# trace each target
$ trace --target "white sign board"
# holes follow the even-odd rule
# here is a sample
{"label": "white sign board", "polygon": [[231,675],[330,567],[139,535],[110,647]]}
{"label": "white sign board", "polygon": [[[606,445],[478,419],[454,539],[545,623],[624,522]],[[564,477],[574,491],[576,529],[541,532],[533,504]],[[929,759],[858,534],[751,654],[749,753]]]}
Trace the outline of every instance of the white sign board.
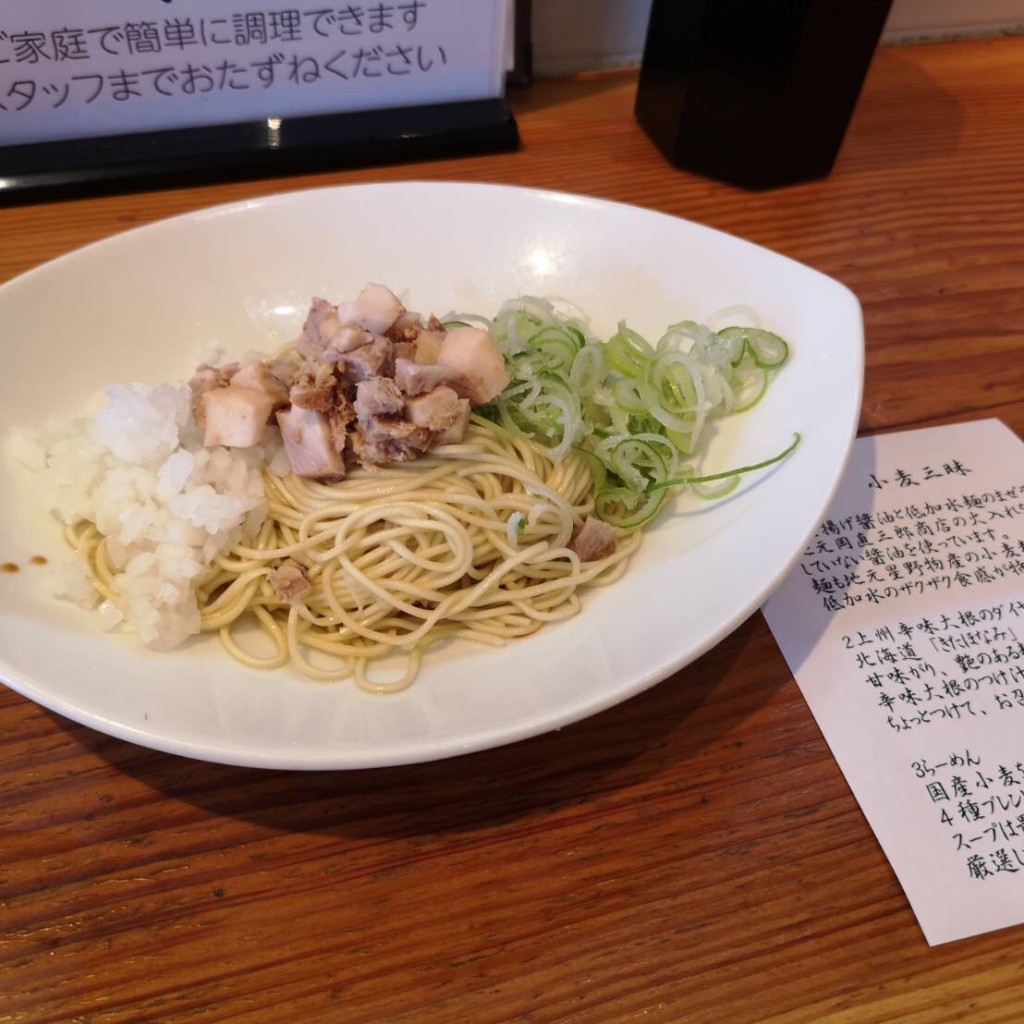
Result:
{"label": "white sign board", "polygon": [[172,0],[4,0],[0,5],[0,146],[280,118],[494,98],[503,95],[510,0],[398,0],[352,3],[306,3],[294,7],[291,0]]}
{"label": "white sign board", "polygon": [[763,608],[767,620],[826,739],[903,886],[929,944],[937,944],[1024,922],[1024,445],[1003,423],[988,420],[859,439],[830,512],[792,572]]}

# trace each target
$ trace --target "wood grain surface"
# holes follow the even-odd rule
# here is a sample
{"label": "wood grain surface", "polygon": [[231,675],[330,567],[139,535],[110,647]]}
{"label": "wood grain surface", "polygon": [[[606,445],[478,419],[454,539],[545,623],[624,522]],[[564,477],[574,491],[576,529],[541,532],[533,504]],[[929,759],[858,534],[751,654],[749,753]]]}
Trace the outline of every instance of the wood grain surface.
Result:
{"label": "wood grain surface", "polygon": [[[76,725],[0,689],[0,1021],[7,1022],[475,1022],[922,1023],[1024,1021],[1024,931],[1016,928],[930,949],[759,614],[698,662],[629,703],[554,734],[464,758],[409,768],[307,775],[215,766],[141,749]],[[632,119],[635,78],[627,73],[540,83],[512,97],[524,144],[518,153],[0,209],[0,281],[113,232],[215,203],[322,184],[419,178],[510,183],[574,191],[648,206],[727,230],[814,266],[850,285],[863,303],[869,351],[861,426],[864,433],[996,415],[1024,436],[1024,38],[883,49],[876,60],[836,168],[828,180],[752,195],[669,167]]]}

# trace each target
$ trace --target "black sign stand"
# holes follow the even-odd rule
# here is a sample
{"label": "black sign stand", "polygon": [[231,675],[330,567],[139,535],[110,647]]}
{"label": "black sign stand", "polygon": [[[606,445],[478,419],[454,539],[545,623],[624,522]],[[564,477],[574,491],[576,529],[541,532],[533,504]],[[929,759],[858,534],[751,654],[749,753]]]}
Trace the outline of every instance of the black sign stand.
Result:
{"label": "black sign stand", "polygon": [[470,101],[217,125],[10,146],[0,149],[0,205],[163,187],[180,187],[217,181],[277,176],[517,149],[519,140],[516,123],[506,103],[501,98]]}

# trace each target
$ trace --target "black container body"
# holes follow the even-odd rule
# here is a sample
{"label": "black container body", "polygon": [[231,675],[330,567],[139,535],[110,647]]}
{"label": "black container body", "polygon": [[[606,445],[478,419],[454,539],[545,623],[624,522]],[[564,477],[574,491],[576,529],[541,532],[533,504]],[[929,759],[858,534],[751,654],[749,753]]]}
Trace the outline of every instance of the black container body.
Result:
{"label": "black container body", "polygon": [[832,169],[893,0],[653,0],[635,107],[636,119],[673,164],[705,176],[752,189],[765,189],[822,177]]}

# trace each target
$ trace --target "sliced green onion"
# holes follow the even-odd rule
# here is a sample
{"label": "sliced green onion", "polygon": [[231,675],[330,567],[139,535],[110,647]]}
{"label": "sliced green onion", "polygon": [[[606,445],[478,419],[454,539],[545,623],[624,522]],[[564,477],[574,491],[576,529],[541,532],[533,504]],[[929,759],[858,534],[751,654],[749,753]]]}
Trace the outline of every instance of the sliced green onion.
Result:
{"label": "sliced green onion", "polygon": [[733,365],[737,365],[745,353],[749,353],[756,365],[763,368],[778,368],[788,359],[788,343],[775,333],[760,328],[731,326],[722,329],[719,334],[729,340],[738,340],[741,345],[740,353],[733,358]]}
{"label": "sliced green onion", "polygon": [[652,519],[664,504],[665,494],[648,494],[635,491],[627,487],[605,488],[598,492],[595,499],[595,512],[598,517],[611,525],[624,529],[630,529],[640,527]]}
{"label": "sliced green onion", "polygon": [[710,500],[718,500],[731,494],[738,486],[741,478],[739,473],[725,479],[710,484],[690,479],[689,484],[694,494],[703,499]]}
{"label": "sliced green onion", "polygon": [[619,407],[629,413],[644,413],[649,407],[648,403],[641,391],[638,382],[632,378],[621,378],[614,383],[612,394]]}
{"label": "sliced green onion", "polygon": [[661,489],[667,487],[690,485],[696,490],[698,485],[706,485],[710,483],[724,481],[730,485],[725,493],[734,489],[741,476],[748,473],[767,468],[784,460],[798,447],[802,439],[800,433],[795,433],[792,442],[783,450],[777,454],[757,463],[727,470],[715,474],[695,475],[690,475],[673,479],[657,485],[652,489]]}
{"label": "sliced green onion", "polygon": [[593,337],[583,319],[562,315],[549,300],[527,297],[504,305],[492,325],[512,381],[490,407],[479,410],[483,416],[559,460],[572,448],[586,458],[595,486],[595,515],[622,529],[638,528],[659,512],[673,488],[688,487],[704,498],[720,497],[734,489],[742,475],[780,462],[796,447],[799,437],[783,453],[758,463],[710,475],[699,475],[686,460],[705,446],[709,424],[722,417],[749,409],[763,397],[773,376],[788,358],[788,345],[780,336],[759,327],[731,326],[718,330],[690,319],[671,325],[654,346],[623,322],[605,343]]}
{"label": "sliced green onion", "polygon": [[582,397],[590,397],[596,394],[607,374],[607,365],[603,347],[595,344],[583,344],[574,357],[569,376],[571,385]]}
{"label": "sliced green onion", "polygon": [[580,347],[577,339],[570,331],[557,327],[544,327],[530,338],[529,345],[547,368],[570,371]]}
{"label": "sliced green onion", "polygon": [[669,475],[669,465],[663,455],[654,444],[636,437],[627,437],[617,442],[609,453],[610,468],[619,478],[636,489],[647,491],[651,482],[667,479]]}
{"label": "sliced green onion", "polygon": [[740,368],[734,373],[733,412],[740,412],[747,411],[760,401],[767,389],[769,378],[768,372],[760,367],[752,366],[748,368]]}
{"label": "sliced green onion", "polygon": [[609,366],[619,373],[629,377],[641,376],[647,364],[654,355],[654,350],[638,333],[630,329],[622,321],[618,330],[606,344],[606,355]]}

